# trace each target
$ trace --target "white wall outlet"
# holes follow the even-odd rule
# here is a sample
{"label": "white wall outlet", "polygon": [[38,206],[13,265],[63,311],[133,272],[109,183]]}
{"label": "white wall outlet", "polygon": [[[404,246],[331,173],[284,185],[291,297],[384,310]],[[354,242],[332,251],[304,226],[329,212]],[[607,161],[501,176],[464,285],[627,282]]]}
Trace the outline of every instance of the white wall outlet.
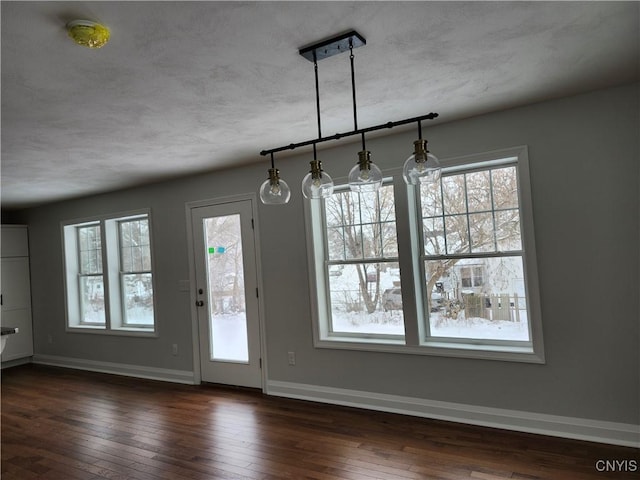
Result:
{"label": "white wall outlet", "polygon": [[289,353],[288,351],[288,363],[290,366],[294,366],[296,363],[295,352],[290,351]]}
{"label": "white wall outlet", "polygon": [[177,356],[178,354],[178,346],[177,344],[173,344],[172,347],[172,355]]}

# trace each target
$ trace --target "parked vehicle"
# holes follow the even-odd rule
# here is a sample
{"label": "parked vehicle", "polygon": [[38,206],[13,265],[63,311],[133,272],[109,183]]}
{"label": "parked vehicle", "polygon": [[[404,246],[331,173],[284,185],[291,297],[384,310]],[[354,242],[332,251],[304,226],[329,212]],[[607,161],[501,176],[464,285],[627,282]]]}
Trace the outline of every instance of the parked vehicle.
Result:
{"label": "parked vehicle", "polygon": [[402,310],[402,303],[401,288],[392,288],[384,291],[382,297],[382,304],[384,311],[397,310]]}

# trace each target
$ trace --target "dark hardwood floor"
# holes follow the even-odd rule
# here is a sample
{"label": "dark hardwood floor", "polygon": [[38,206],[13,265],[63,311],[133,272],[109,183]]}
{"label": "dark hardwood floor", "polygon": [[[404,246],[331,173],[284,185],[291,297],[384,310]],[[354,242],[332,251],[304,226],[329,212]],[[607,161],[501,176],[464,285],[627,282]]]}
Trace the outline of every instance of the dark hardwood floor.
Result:
{"label": "dark hardwood floor", "polygon": [[255,391],[214,386],[190,386],[33,365],[2,370],[1,480],[53,479],[57,480],[96,479],[178,480],[183,479],[421,479],[569,479],[640,478],[640,472],[599,473],[595,466],[597,460],[635,460],[640,470],[640,450],[520,433],[265,396]]}

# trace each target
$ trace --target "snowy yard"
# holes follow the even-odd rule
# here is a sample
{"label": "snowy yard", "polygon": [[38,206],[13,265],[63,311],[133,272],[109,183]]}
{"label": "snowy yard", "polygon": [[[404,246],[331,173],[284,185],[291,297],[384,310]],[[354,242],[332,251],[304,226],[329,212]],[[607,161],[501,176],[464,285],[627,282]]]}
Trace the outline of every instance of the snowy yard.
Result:
{"label": "snowy yard", "polygon": [[[440,318],[439,314],[433,314],[430,319],[431,335],[435,337],[444,337],[527,341],[529,337],[528,324],[524,321],[519,322],[503,321],[493,321],[481,318],[464,319],[462,315],[457,319]],[[403,316],[401,311],[384,312],[378,311],[369,315],[365,313],[350,313],[334,312],[333,320],[334,330],[339,332],[381,334],[404,335],[404,329]]]}
{"label": "snowy yard", "polygon": [[[400,278],[396,263],[380,273],[380,299],[375,311],[369,315],[364,308],[354,311],[341,301],[348,297],[353,298],[358,296],[359,283],[355,266],[346,266],[340,270],[339,275],[330,275],[330,287],[332,302],[332,323],[334,332],[374,334],[404,335],[404,319],[401,305],[387,311],[382,307],[385,293],[398,286]],[[525,308],[516,313],[520,321],[494,320],[477,317],[466,318],[464,308],[459,311],[456,318],[448,318],[443,311],[430,312],[429,316],[430,336],[439,337],[523,341],[529,341],[529,330]],[[515,310],[511,306],[511,317],[516,320]]]}
{"label": "snowy yard", "polygon": [[226,360],[244,362],[248,362],[247,326],[246,315],[243,311],[238,313],[222,314],[214,314],[211,319],[212,355],[216,360]]}

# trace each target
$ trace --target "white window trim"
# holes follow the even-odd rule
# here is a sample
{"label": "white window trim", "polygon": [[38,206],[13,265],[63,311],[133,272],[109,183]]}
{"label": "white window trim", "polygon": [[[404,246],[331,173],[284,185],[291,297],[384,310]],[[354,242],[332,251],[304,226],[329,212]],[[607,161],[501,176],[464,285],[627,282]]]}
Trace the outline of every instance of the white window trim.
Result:
{"label": "white window trim", "polygon": [[[420,331],[420,345],[430,351],[441,350],[451,352],[452,356],[460,355],[467,357],[473,352],[473,357],[480,358],[519,361],[534,363],[545,363],[544,354],[536,255],[528,156],[527,146],[520,146],[505,149],[442,160],[443,171],[449,172],[466,171],[503,165],[516,164],[518,173],[518,189],[522,243],[522,252],[524,275],[526,285],[529,316],[530,342],[490,341],[464,341],[452,338],[429,337],[426,331]],[[411,186],[408,190],[410,204],[418,206],[415,197],[418,193],[417,188]],[[423,252],[422,237],[413,236],[412,241],[417,251]],[[420,270],[419,278],[421,282],[424,275],[422,257],[418,262]],[[428,319],[421,318],[419,322],[420,328],[426,330]],[[422,300],[426,305],[426,292],[422,291]],[[418,311],[419,318],[424,316],[425,309]],[[416,215],[415,209],[411,214]]]}
{"label": "white window trim", "polygon": [[[327,260],[328,256],[324,250],[327,243],[326,232],[326,219],[320,201],[306,201],[305,206],[305,223],[307,230],[307,239],[313,238],[313,242],[309,245],[308,254],[312,259],[309,263],[311,267],[311,278],[312,292],[318,292],[311,295],[314,329],[314,344],[318,346],[338,344],[347,344],[362,343],[368,345],[392,345],[405,346],[405,335],[340,332],[332,332],[330,322],[331,314],[328,307],[329,277],[327,273],[329,264],[347,264],[351,261],[335,262]],[[397,176],[391,181],[389,177],[385,175],[384,184],[392,183],[394,187],[394,197],[397,197]],[[335,184],[342,186],[347,184],[347,177],[336,179]],[[322,225],[313,222],[312,215],[322,218]],[[393,258],[393,263],[399,262],[399,258]],[[364,259],[365,264],[371,259]]]}
{"label": "white window trim", "polygon": [[[81,333],[122,336],[158,337],[156,276],[155,256],[153,250],[152,217],[150,208],[104,215],[98,215],[86,218],[61,221],[61,231],[63,250],[64,293],[65,301],[65,330],[70,333]],[[154,321],[153,326],[136,326],[124,325],[121,310],[121,300],[118,225],[118,221],[135,219],[146,217],[149,223],[153,295]],[[77,284],[78,269],[77,240],[75,233],[76,227],[100,223],[101,230],[104,293],[105,301],[105,325],[82,324],[80,318],[79,288]],[[107,251],[118,252],[108,257]]]}
{"label": "white window trim", "polygon": [[315,348],[341,349],[493,360],[545,364],[538,280],[528,155],[526,145],[442,160],[441,164],[447,171],[468,170],[473,163],[478,169],[496,164],[496,159],[516,157],[518,166],[518,187],[520,206],[525,281],[527,285],[527,296],[531,342],[529,346],[514,345],[507,342],[496,342],[492,344],[478,344],[426,337],[426,323],[423,318],[426,299],[424,289],[416,293],[416,285],[420,285],[423,281],[420,255],[411,254],[421,243],[417,214],[416,187],[408,186],[405,191],[400,168],[384,171],[384,176],[393,176],[396,204],[405,214],[396,214],[400,268],[401,272],[409,272],[402,275],[402,290],[405,325],[405,339],[388,339],[330,335],[328,322],[326,297],[328,277],[324,273],[324,258],[322,249],[314,246],[323,244],[324,226],[313,222],[322,212],[320,201],[304,201],[304,207],[308,262],[310,273],[310,294],[313,340]]}

